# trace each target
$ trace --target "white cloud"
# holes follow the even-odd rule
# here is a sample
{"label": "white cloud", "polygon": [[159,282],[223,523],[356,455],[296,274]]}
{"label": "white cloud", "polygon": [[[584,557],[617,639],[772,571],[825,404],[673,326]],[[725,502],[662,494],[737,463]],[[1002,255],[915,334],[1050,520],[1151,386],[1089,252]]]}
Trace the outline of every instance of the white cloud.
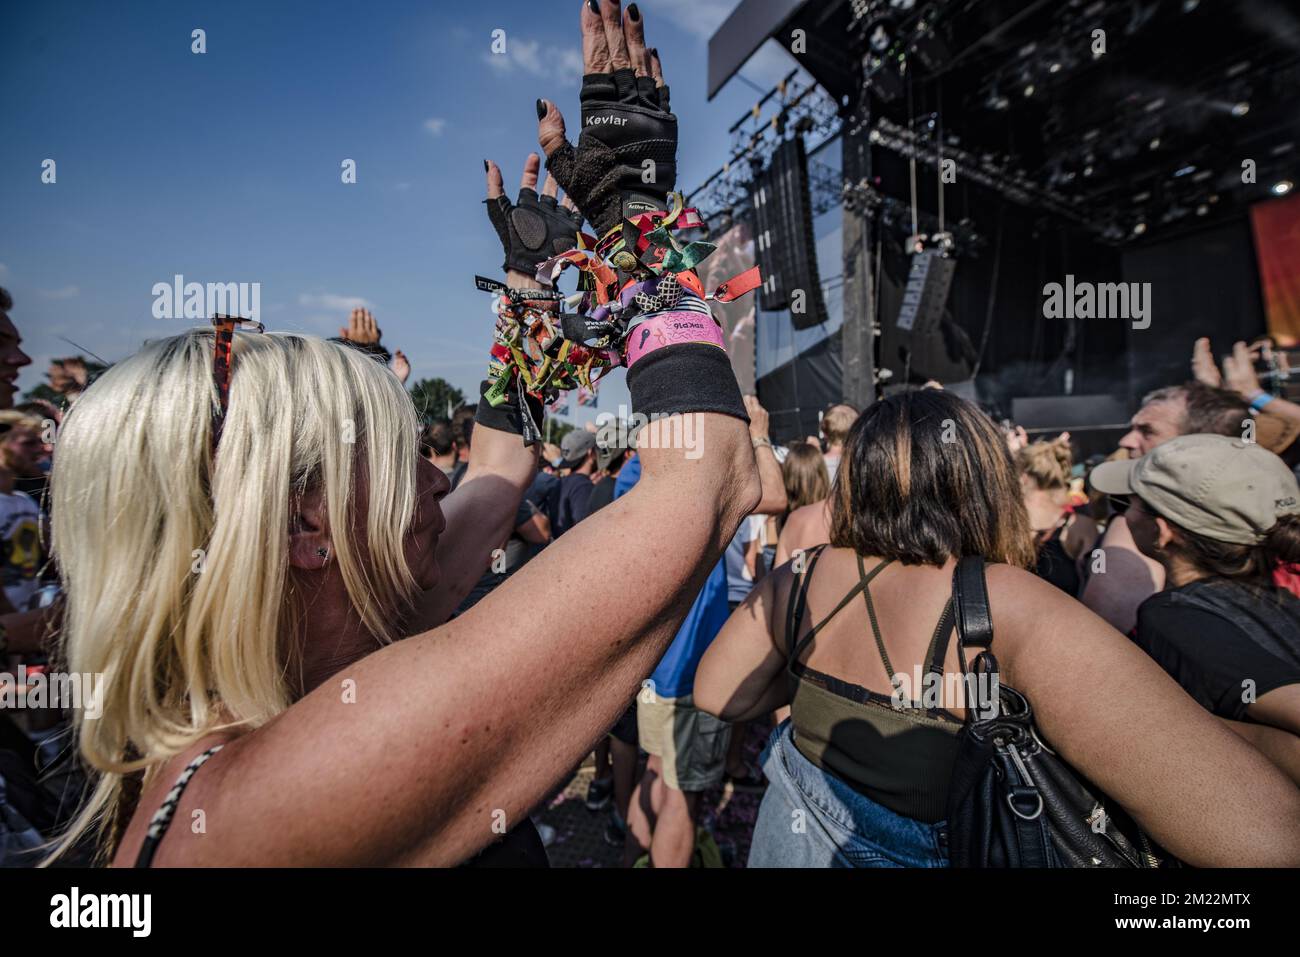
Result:
{"label": "white cloud", "polygon": [[44,298],[54,300],[63,300],[75,298],[79,296],[79,288],[74,285],[70,285],[54,290],[38,290],[39,294]]}
{"label": "white cloud", "polygon": [[441,118],[429,118],[424,121],[423,126],[425,130],[435,136],[441,135],[446,125],[446,120]]}
{"label": "white cloud", "polygon": [[704,40],[708,40],[731,13],[736,6],[735,0],[642,0],[651,24],[648,44],[653,45],[653,26],[655,22],[671,21],[680,28]]}
{"label": "white cloud", "polygon": [[483,59],[490,67],[503,74],[512,74],[518,71],[540,78],[570,79],[582,76],[583,62],[581,53],[578,49],[552,46],[543,47],[539,41],[520,40],[507,37],[506,48],[503,53],[484,52]]}
{"label": "white cloud", "polygon": [[365,298],[326,293],[320,294],[303,294],[298,295],[298,304],[303,307],[325,309],[341,312],[348,311],[355,308],[373,308],[373,304]]}

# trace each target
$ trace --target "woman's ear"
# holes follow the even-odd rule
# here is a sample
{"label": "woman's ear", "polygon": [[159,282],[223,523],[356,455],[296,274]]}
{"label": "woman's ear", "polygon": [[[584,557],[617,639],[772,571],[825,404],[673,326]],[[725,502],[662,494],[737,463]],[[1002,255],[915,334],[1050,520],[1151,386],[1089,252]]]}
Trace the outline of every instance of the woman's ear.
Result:
{"label": "woman's ear", "polygon": [[1180,542],[1177,534],[1166,520],[1158,515],[1153,518],[1157,528],[1156,544],[1159,549],[1164,550],[1168,548],[1171,543]]}
{"label": "woman's ear", "polygon": [[292,501],[289,535],[289,562],[291,567],[306,570],[318,570],[326,566],[333,557],[332,541],[330,535],[325,496],[319,487],[313,487]]}

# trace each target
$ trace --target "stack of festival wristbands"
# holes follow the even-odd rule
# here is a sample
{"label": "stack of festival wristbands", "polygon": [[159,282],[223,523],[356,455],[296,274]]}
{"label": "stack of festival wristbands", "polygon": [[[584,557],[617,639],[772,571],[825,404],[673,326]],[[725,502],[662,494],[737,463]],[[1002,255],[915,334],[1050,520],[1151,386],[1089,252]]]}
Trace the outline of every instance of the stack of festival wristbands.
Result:
{"label": "stack of festival wristbands", "polygon": [[541,263],[535,275],[539,283],[553,286],[565,268],[574,267],[580,272],[577,294],[567,297],[553,289],[511,290],[498,281],[476,276],[476,287],[495,295],[496,330],[488,373],[490,384],[483,397],[494,407],[506,402],[517,380],[521,391],[547,404],[562,392],[579,387],[591,390],[607,371],[622,364],[629,369],[659,348],[686,343],[713,345],[726,352],[722,329],[711,313],[708,301],[731,302],[758,287],[762,281],[757,266],[733,277],[706,295],[695,269],[717,247],[701,240],[682,244],[673,232],[704,226],[696,209],[685,208],[681,194],[671,194],[672,208],[666,212],[643,213],[628,219],[599,240],[579,233],[579,246]]}

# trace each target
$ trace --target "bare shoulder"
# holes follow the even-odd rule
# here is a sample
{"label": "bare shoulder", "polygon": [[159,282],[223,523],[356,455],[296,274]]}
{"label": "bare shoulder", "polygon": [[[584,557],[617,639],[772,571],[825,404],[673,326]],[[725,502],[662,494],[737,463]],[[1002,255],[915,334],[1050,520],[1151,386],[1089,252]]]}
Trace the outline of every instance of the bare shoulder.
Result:
{"label": "bare shoulder", "polygon": [[825,501],[820,501],[795,509],[787,518],[783,534],[787,535],[790,549],[809,547],[827,542],[828,532]]}
{"label": "bare shoulder", "polygon": [[1057,633],[1059,627],[1068,623],[1069,627],[1098,626],[1110,630],[1110,626],[1079,602],[1030,571],[1005,564],[988,565],[986,573],[990,605],[996,634],[1002,639],[1009,638],[1015,640],[1047,633]]}
{"label": "bare shoulder", "polygon": [[[134,867],[154,817],[165,804],[184,774],[186,783],[174,807],[171,820],[181,822],[167,829],[168,839],[159,845],[154,858],[154,866],[175,864],[184,865],[189,862],[192,849],[188,837],[193,831],[190,814],[183,809],[206,806],[201,795],[213,792],[214,778],[224,777],[229,765],[236,760],[237,748],[229,745],[238,737],[228,732],[206,736],[163,764],[142,791],[129,823],[114,853],[112,867]],[[214,748],[221,748],[207,758],[191,773],[191,764]],[[209,764],[213,765],[204,773],[202,768]]]}

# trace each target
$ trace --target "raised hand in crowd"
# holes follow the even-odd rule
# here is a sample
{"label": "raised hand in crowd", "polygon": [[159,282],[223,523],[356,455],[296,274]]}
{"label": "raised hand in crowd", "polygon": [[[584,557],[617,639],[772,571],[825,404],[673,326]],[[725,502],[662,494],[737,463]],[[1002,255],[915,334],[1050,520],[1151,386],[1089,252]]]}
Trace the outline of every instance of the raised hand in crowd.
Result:
{"label": "raised hand in crowd", "polygon": [[1222,358],[1222,371],[1216,366],[1209,338],[1201,337],[1194,344],[1192,367],[1195,378],[1206,385],[1230,390],[1242,396],[1256,413],[1258,425],[1256,442],[1280,454],[1293,446],[1300,437],[1300,405],[1262,389],[1255,363],[1268,355],[1269,345],[1265,342],[1250,343],[1235,341],[1231,353]]}
{"label": "raised hand in crowd", "polygon": [[769,433],[769,414],[754,395],[744,395],[744,405],[749,418],[749,430],[762,489],[762,496],[753,514],[772,515],[784,514],[787,507],[787,498],[780,465],[775,456]]}
{"label": "raised hand in crowd", "polygon": [[634,4],[623,10],[617,0],[586,0],[581,9],[584,69],[580,98],[582,129],[576,148],[567,141],[565,120],[557,106],[545,100],[537,100],[539,143],[547,158],[547,167],[601,237],[621,223],[624,217],[650,210],[663,209],[676,180],[677,119],[669,110],[669,95],[657,49],[646,47],[643,17]]}
{"label": "raised hand in crowd", "polygon": [[405,354],[400,350],[395,350],[391,368],[401,382],[404,386],[410,376],[411,366]]}
{"label": "raised hand in crowd", "polygon": [[503,176],[498,165],[488,159],[484,161],[488,184],[487,205],[488,216],[501,241],[505,254],[504,268],[511,288],[534,288],[550,285],[548,281],[535,279],[538,265],[559,253],[576,247],[582,219],[569,196],[557,203],[558,185],[553,175],[547,175],[540,197],[536,189],[540,166],[540,157],[533,152],[526,159],[517,201],[512,203],[504,191]]}
{"label": "raised hand in crowd", "polygon": [[381,342],[382,332],[378,326],[372,313],[367,309],[358,307],[352,310],[349,319],[348,325],[340,328],[339,334],[341,338],[359,345],[366,346],[377,345]]}

